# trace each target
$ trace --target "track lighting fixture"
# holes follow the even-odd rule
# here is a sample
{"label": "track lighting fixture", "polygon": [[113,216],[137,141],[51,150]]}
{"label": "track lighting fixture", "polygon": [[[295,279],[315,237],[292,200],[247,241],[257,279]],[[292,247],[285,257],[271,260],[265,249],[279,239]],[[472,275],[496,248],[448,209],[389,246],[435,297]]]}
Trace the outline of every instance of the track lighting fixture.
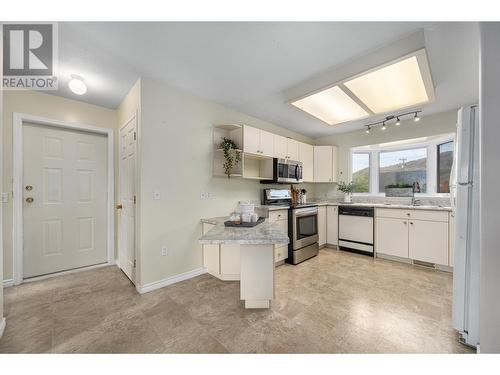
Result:
{"label": "track lighting fixture", "polygon": [[394,123],[397,127],[401,125],[401,119],[405,116],[413,115],[413,120],[417,123],[420,119],[421,118],[417,115],[422,111],[420,110],[416,110],[418,111],[414,111],[403,113],[401,113],[397,115],[390,115],[379,121],[366,125],[365,124],[366,130],[364,131],[368,134],[369,134],[372,127],[376,126],[381,125],[381,130],[386,130],[388,124],[392,123],[393,120],[395,120]]}

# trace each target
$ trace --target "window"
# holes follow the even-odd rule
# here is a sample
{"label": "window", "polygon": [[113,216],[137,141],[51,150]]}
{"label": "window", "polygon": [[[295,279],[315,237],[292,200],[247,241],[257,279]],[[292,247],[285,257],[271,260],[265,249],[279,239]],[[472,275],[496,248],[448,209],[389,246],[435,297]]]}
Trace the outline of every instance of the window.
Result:
{"label": "window", "polygon": [[413,185],[415,193],[425,193],[427,189],[427,148],[416,148],[410,149],[394,151],[381,151],[379,155],[379,192],[385,192],[385,187],[389,185],[398,184],[408,184]]}
{"label": "window", "polygon": [[450,193],[450,176],[453,160],[454,142],[450,141],[437,145],[437,193]]}
{"label": "window", "polygon": [[454,156],[454,140],[455,134],[444,134],[441,135],[401,140],[373,145],[361,146],[352,148],[350,152],[351,165],[350,176],[353,186],[353,193],[384,195],[387,185],[412,185],[416,194],[437,195],[450,193],[450,177]]}
{"label": "window", "polygon": [[353,191],[357,193],[367,193],[371,190],[369,189],[370,183],[370,153],[360,153],[356,152],[352,154],[352,180],[354,187]]}

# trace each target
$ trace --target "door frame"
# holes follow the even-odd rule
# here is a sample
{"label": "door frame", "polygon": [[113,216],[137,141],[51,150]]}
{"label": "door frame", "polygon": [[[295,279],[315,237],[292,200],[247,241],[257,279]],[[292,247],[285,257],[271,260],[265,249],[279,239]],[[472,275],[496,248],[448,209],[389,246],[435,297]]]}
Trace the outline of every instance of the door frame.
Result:
{"label": "door frame", "polygon": [[19,286],[23,281],[23,189],[23,126],[27,121],[31,124],[49,126],[58,128],[84,131],[90,133],[105,135],[107,138],[107,210],[107,222],[108,226],[107,235],[107,262],[110,266],[115,263],[114,254],[115,239],[114,216],[114,148],[113,129],[103,128],[85,124],[70,123],[58,120],[22,113],[14,112],[13,115],[13,276],[14,284]]}

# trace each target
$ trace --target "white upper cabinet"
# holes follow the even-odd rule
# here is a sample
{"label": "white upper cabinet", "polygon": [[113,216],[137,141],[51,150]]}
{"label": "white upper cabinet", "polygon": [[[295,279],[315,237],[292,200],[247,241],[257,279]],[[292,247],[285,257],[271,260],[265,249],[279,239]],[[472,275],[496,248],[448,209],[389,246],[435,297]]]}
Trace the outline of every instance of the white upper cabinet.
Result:
{"label": "white upper cabinet", "polygon": [[314,182],[332,182],[333,160],[332,146],[314,146]]}
{"label": "white upper cabinet", "polygon": [[299,142],[293,139],[278,135],[274,134],[274,157],[282,159],[294,160],[296,161],[300,160],[299,157]]}
{"label": "white upper cabinet", "polygon": [[337,157],[337,150],[335,146],[314,146],[314,182],[337,182],[337,172],[338,168]]}
{"label": "white upper cabinet", "polygon": [[243,151],[249,153],[256,154],[260,154],[260,129],[259,129],[244,125],[244,144]]}
{"label": "white upper cabinet", "polygon": [[299,142],[299,156],[298,160],[303,163],[303,182],[313,182],[314,178],[314,146],[305,143]]}
{"label": "white upper cabinet", "polygon": [[282,159],[286,159],[288,154],[287,153],[287,138],[279,135],[274,134],[274,157]]}
{"label": "white upper cabinet", "polygon": [[261,154],[265,156],[273,157],[274,155],[274,134],[271,133],[263,130],[261,130],[260,133],[260,146]]}
{"label": "white upper cabinet", "polygon": [[332,146],[332,182],[337,182],[338,180],[338,153],[337,148],[336,146]]}
{"label": "white upper cabinet", "polygon": [[300,160],[299,159],[299,142],[290,138],[287,138],[287,153],[288,159],[296,161]]}
{"label": "white upper cabinet", "polygon": [[244,127],[243,142],[243,151],[247,153],[255,154],[259,155],[272,157],[274,154],[274,139],[273,134],[256,128],[245,125]]}

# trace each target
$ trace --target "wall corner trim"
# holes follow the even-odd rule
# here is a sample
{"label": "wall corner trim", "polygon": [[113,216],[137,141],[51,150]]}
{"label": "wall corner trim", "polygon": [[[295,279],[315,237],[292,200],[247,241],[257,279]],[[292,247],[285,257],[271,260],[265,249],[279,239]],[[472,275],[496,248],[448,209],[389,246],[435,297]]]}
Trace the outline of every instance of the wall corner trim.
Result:
{"label": "wall corner trim", "polygon": [[6,324],[6,320],[3,316],[0,321],[0,340],[1,338],[2,337],[5,330]]}
{"label": "wall corner trim", "polygon": [[3,281],[3,287],[5,288],[14,286],[14,280],[12,279],[6,279],[4,280]]}
{"label": "wall corner trim", "polygon": [[205,267],[201,267],[196,269],[160,280],[142,285],[136,285],[136,289],[138,293],[143,294],[158,289],[165,287],[172,284],[192,278],[207,273],[207,269]]}

